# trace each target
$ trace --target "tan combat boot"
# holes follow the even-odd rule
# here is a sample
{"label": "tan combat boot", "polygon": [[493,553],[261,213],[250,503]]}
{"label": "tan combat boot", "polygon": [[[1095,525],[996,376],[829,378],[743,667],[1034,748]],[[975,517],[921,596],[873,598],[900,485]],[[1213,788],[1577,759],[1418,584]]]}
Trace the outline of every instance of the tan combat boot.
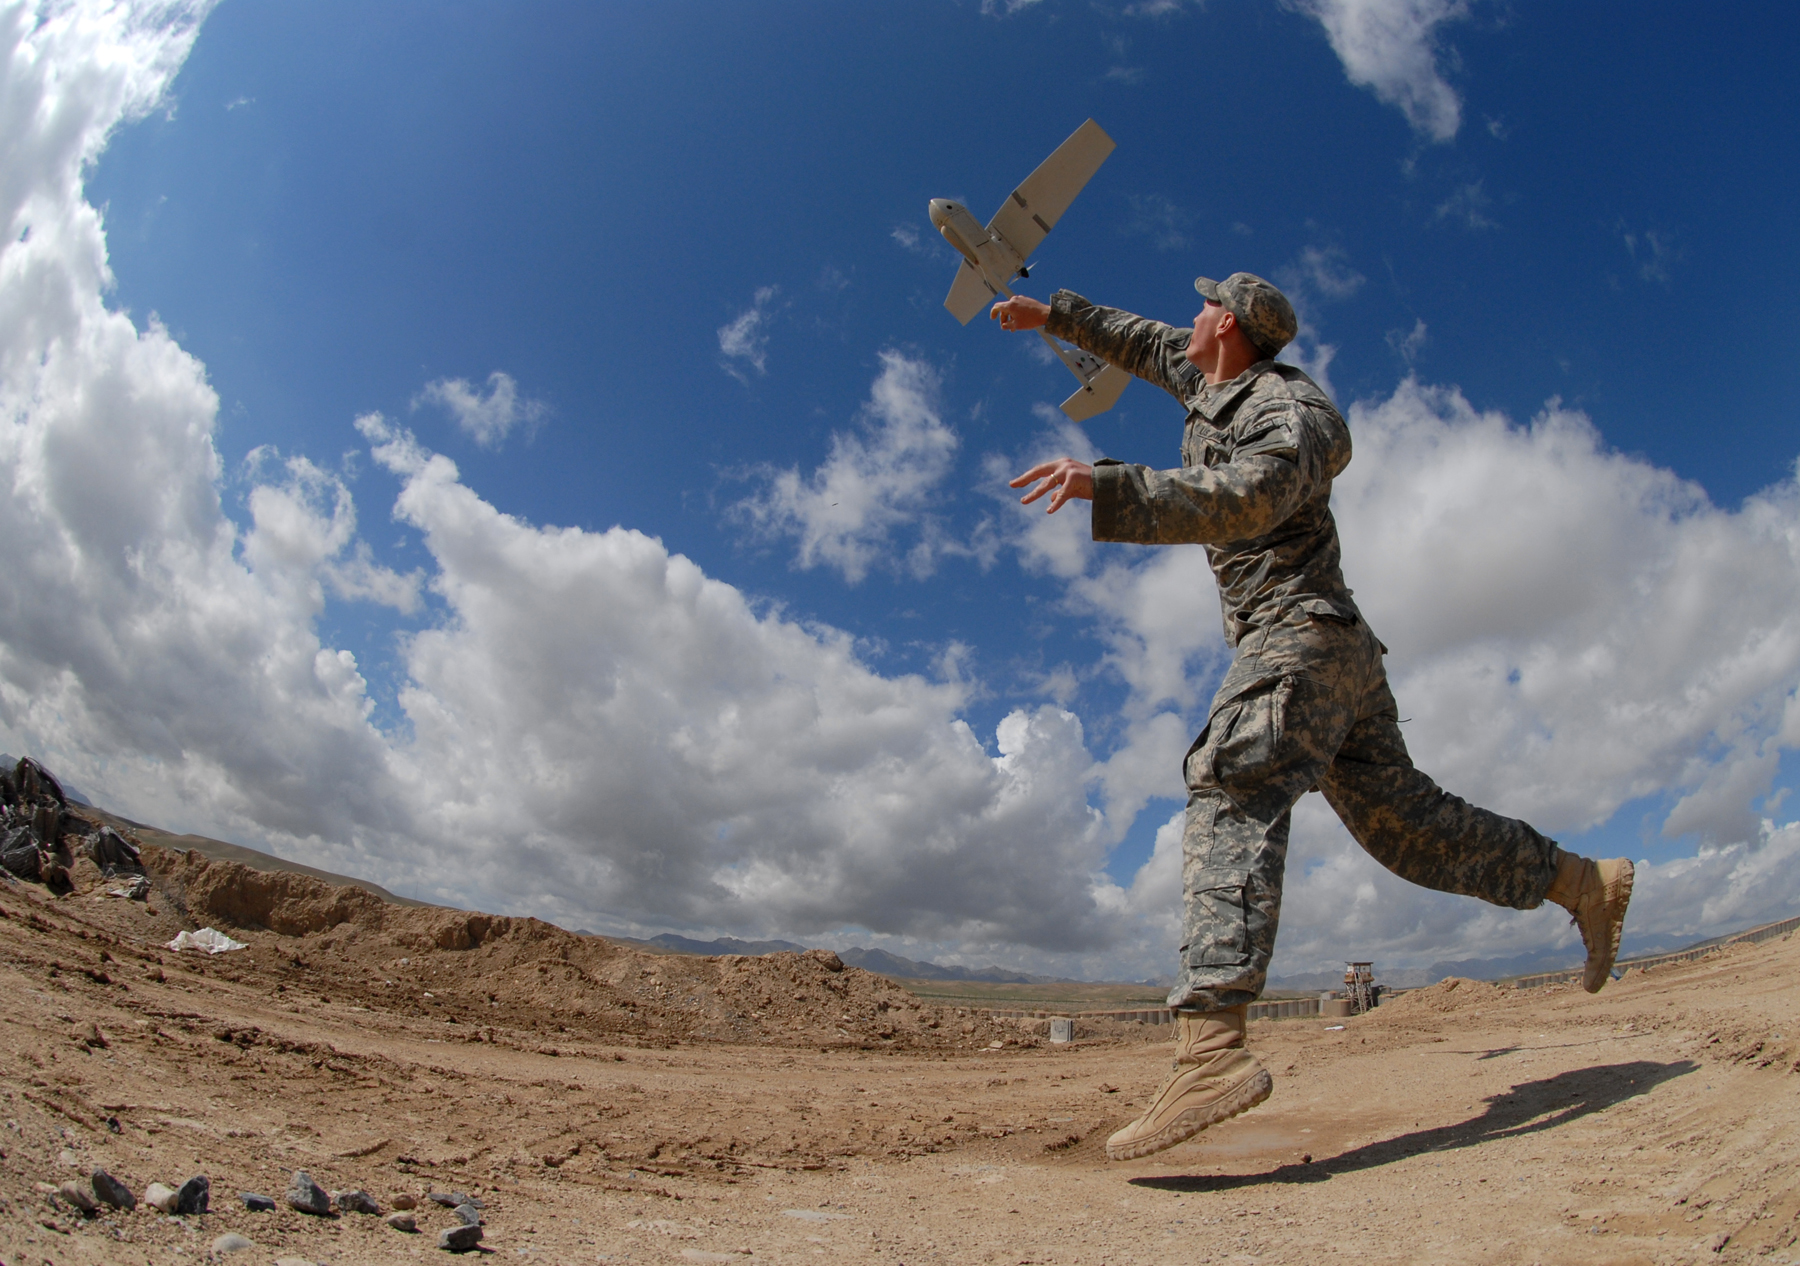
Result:
{"label": "tan combat boot", "polygon": [[1247,1007],[1242,1005],[1221,1012],[1178,1011],[1177,1056],[1173,1073],[1160,1088],[1143,1116],[1109,1137],[1106,1148],[1110,1160],[1129,1160],[1169,1148],[1266,1100],[1272,1091],[1271,1076],[1243,1045]]}
{"label": "tan combat boot", "polygon": [[1634,882],[1634,866],[1629,859],[1592,860],[1559,850],[1559,869],[1546,898],[1570,911],[1580,931],[1588,955],[1584,975],[1584,988],[1596,994],[1608,981],[1619,946],[1623,923]]}

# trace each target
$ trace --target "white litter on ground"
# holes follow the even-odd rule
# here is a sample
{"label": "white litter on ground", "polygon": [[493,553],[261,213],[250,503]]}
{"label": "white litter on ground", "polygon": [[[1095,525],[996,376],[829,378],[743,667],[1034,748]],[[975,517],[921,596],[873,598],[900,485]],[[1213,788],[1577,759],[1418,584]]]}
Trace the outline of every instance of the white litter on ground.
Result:
{"label": "white litter on ground", "polygon": [[166,947],[174,951],[193,949],[215,954],[247,948],[246,943],[239,942],[213,928],[207,927],[193,932],[181,931]]}

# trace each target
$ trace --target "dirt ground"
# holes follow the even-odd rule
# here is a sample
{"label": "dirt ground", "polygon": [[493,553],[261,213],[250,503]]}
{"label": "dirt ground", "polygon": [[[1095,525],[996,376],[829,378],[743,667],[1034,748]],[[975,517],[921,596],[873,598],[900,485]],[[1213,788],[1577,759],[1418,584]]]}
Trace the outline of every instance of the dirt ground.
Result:
{"label": "dirt ground", "polygon": [[[1251,1041],[1276,1077],[1266,1105],[1171,1152],[1124,1165],[1105,1162],[1101,1141],[1138,1110],[1167,1068],[1167,1030],[1115,1025],[1051,1047],[1030,1023],[995,1022],[925,1003],[824,953],[707,959],[655,956],[524,920],[392,905],[357,889],[147,848],[156,885],[146,902],[111,896],[90,863],[77,864],[72,894],[0,882],[0,1263],[386,1263],[438,1258],[437,1232],[453,1220],[427,1193],[463,1192],[484,1202],[484,1252],[524,1261],[659,1263],[847,1260],[889,1263],[1375,1262],[1642,1263],[1800,1261],[1799,942],[1734,947],[1702,961],[1630,975],[1598,995],[1450,982],[1402,996],[1364,1018],[1256,1022]],[[85,1218],[53,1190],[99,1165],[134,1189],[208,1175],[212,1212],[177,1218],[147,1209]],[[247,1212],[239,1192],[280,1196],[302,1167],[326,1188],[421,1198],[416,1235],[393,1230],[375,1216]],[[250,948],[212,957],[162,948],[179,929],[225,929]],[[230,1231],[255,1245],[221,1257],[210,1246]]]}

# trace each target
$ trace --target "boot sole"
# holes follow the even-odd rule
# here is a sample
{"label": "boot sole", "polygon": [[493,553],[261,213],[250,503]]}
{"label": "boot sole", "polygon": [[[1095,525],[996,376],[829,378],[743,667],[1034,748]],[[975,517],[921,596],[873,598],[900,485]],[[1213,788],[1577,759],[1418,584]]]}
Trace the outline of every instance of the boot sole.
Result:
{"label": "boot sole", "polygon": [[1591,984],[1584,978],[1584,989],[1591,994],[1599,992],[1609,980],[1622,936],[1623,924],[1635,882],[1635,866],[1627,859],[1620,885],[1617,920],[1613,922],[1609,939],[1610,944],[1603,963],[1599,970],[1589,974],[1598,976],[1598,980]]}
{"label": "boot sole", "polygon": [[1213,1125],[1229,1119],[1265,1101],[1272,1094],[1272,1079],[1266,1069],[1259,1069],[1253,1076],[1211,1104],[1182,1112],[1160,1131],[1144,1139],[1116,1147],[1110,1143],[1106,1149],[1109,1160],[1120,1161],[1134,1159],[1161,1151],[1183,1142]]}

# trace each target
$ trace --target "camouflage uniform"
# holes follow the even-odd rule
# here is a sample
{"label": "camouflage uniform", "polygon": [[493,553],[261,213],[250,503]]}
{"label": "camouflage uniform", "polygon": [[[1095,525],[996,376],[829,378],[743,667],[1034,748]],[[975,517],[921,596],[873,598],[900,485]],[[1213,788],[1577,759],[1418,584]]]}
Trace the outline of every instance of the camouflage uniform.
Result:
{"label": "camouflage uniform", "polygon": [[1236,654],[1184,764],[1189,797],[1183,848],[1185,928],[1179,977],[1169,1005],[1210,1012],[1250,1001],[1262,992],[1275,940],[1292,805],[1309,790],[1318,788],[1360,845],[1391,871],[1414,883],[1524,910],[1539,906],[1557,873],[1557,846],[1527,824],[1480,809],[1445,792],[1410,763],[1385,675],[1382,646],[1361,616],[1341,575],[1339,542],[1329,504],[1331,483],[1352,457],[1348,427],[1323,391],[1299,369],[1265,359],[1230,381],[1211,386],[1184,355],[1191,331],[1094,305],[1067,290],[1056,293],[1046,330],[1170,392],[1188,411],[1180,470],[1159,471],[1103,459],[1094,469],[1093,538],[1102,541],[1205,545],[1222,601],[1225,638]]}

